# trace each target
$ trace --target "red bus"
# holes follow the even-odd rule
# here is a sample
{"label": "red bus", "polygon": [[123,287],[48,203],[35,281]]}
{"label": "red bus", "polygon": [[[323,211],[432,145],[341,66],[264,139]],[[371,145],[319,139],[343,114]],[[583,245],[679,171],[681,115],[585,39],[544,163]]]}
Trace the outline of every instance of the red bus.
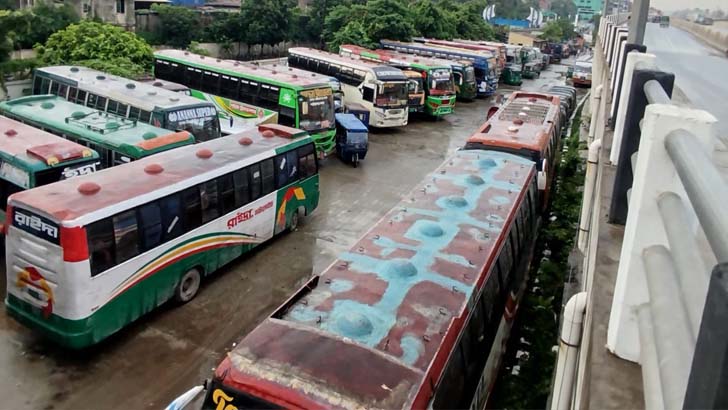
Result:
{"label": "red bus", "polygon": [[366,408],[407,409],[483,408],[491,391],[519,301],[524,289],[539,221],[535,164],[526,158],[498,151],[460,150],[439,167],[321,274],[317,275],[244,338],[220,363],[207,387],[203,409],[284,408],[293,409]]}
{"label": "red bus", "polygon": [[561,132],[560,101],[558,96],[546,94],[529,92],[514,92],[500,108],[495,111],[496,107],[492,108],[487,120],[467,141],[464,149],[487,149],[512,153],[532,160],[537,163],[538,177],[538,186],[541,193],[542,205],[544,209],[548,203],[550,191],[554,181],[559,149]]}

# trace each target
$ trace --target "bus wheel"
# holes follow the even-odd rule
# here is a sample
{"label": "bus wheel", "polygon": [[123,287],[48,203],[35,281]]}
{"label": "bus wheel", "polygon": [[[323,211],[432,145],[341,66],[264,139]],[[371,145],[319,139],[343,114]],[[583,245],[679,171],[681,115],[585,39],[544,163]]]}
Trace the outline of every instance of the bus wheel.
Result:
{"label": "bus wheel", "polygon": [[293,232],[293,231],[297,230],[300,220],[300,218],[304,211],[303,211],[302,207],[299,207],[298,209],[291,214],[291,218],[288,227],[289,231]]}
{"label": "bus wheel", "polygon": [[192,268],[185,273],[182,277],[179,284],[175,290],[175,299],[182,304],[188,302],[194,298],[199,290],[201,279],[200,271],[196,268]]}

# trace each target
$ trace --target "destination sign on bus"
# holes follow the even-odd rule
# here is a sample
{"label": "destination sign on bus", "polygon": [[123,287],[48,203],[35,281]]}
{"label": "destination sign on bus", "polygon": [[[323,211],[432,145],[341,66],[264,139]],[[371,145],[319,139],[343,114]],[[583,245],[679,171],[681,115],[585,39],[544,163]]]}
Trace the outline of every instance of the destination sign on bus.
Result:
{"label": "destination sign on bus", "polygon": [[34,235],[51,242],[57,244],[59,243],[59,233],[57,224],[50,220],[41,216],[35,215],[22,209],[14,209],[12,225]]}
{"label": "destination sign on bus", "polygon": [[321,89],[304,90],[300,92],[300,95],[306,98],[312,99],[316,98],[327,97],[331,95],[332,95],[332,89],[330,88],[319,88]]}
{"label": "destination sign on bus", "polygon": [[61,174],[61,180],[72,178],[78,176],[91,174],[95,172],[101,168],[101,162],[97,161],[92,163],[79,165],[74,167],[68,167],[64,168]]}
{"label": "destination sign on bus", "polygon": [[376,79],[384,81],[391,80],[395,81],[398,80],[406,80],[406,76],[400,71],[402,70],[393,69],[389,67],[374,67],[372,69],[376,75]]}
{"label": "destination sign on bus", "polygon": [[168,113],[168,119],[170,122],[174,122],[207,118],[217,115],[215,108],[209,106],[207,107],[201,107],[186,109],[175,111]]}

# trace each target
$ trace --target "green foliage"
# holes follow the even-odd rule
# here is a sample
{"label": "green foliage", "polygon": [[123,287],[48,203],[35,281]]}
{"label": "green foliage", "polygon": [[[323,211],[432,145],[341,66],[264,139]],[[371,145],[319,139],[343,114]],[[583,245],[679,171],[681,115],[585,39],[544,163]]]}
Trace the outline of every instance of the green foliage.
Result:
{"label": "green foliage", "polygon": [[187,48],[188,51],[192,53],[205,56],[209,56],[210,54],[208,50],[200,46],[200,43],[196,41],[191,41],[188,47]]}
{"label": "green foliage", "polygon": [[13,44],[9,37],[10,29],[11,28],[9,23],[10,17],[12,14],[10,11],[0,10],[0,63],[9,60],[10,56],[10,53],[13,49]]}
{"label": "green foliage", "polygon": [[85,65],[90,62],[96,69],[102,63],[109,68],[118,67],[119,71],[137,73],[151,70],[153,57],[151,47],[140,37],[119,27],[111,25],[89,21],[83,21],[72,25],[51,35],[45,45],[39,45],[35,47],[39,60],[48,65],[77,64]]}
{"label": "green foliage", "polygon": [[15,0],[0,0],[0,11],[3,10],[13,10],[17,8],[17,1]]}
{"label": "green foliage", "polygon": [[194,40],[199,38],[200,34],[200,21],[199,14],[192,9],[184,7],[161,4],[154,4],[151,9],[158,13],[160,21],[160,30],[159,35],[164,40],[164,44],[174,47],[181,48],[185,48]]}
{"label": "green foliage", "polygon": [[[492,0],[487,3],[496,5],[496,16],[511,19],[525,19],[529,15],[531,6],[536,9],[540,8],[538,0]],[[482,13],[484,7],[480,9]]]}
{"label": "green foliage", "polygon": [[446,1],[436,3],[431,0],[416,0],[412,5],[413,23],[418,35],[442,39],[452,39],[458,34],[457,27],[458,23],[455,16],[451,11],[452,2]]}
{"label": "green foliage", "polygon": [[15,15],[13,27],[13,34],[14,48],[19,49],[23,49],[32,48],[35,44],[45,42],[51,34],[66,27],[71,24],[79,21],[79,17],[71,6],[67,4],[58,6],[52,3],[39,2],[31,9],[22,10],[14,12]]}
{"label": "green foliage", "polygon": [[[562,156],[556,188],[552,195],[551,213],[556,219],[546,219],[539,235],[535,258],[529,281],[511,337],[509,352],[504,360],[505,369],[499,376],[493,398],[493,407],[513,409],[532,408],[545,408],[550,392],[550,385],[557,354],[552,349],[558,342],[558,320],[561,310],[564,281],[569,268],[568,258],[573,246],[578,225],[584,179],[584,162],[578,152],[585,147],[580,146],[579,135],[581,112],[580,107],[576,114],[569,138],[565,141],[566,149]],[[524,350],[527,354],[515,359],[515,350]],[[537,259],[542,255],[548,255],[540,264]],[[517,374],[509,370],[519,366]]]}
{"label": "green foliage", "polygon": [[355,44],[363,47],[372,48],[376,48],[376,43],[370,39],[363,24],[358,21],[351,21],[341,30],[335,33],[331,41],[327,43],[327,47],[331,52],[338,53],[339,46],[343,44]]}
{"label": "green foliage", "polygon": [[133,63],[127,58],[113,58],[108,60],[104,59],[93,59],[77,61],[75,64],[83,66],[127,78],[138,79],[148,77],[150,70],[137,64]]}
{"label": "green foliage", "polygon": [[6,92],[5,81],[6,76],[15,79],[26,79],[32,77],[32,70],[39,65],[38,60],[36,59],[17,59],[3,62],[0,62],[0,89]]}
{"label": "green foliage", "polygon": [[343,5],[350,6],[352,1],[344,0],[313,0],[304,13],[299,10],[300,16],[298,29],[294,29],[294,31],[299,31],[304,40],[307,39],[323,44],[324,40],[324,31],[326,18],[335,7]]}
{"label": "green foliage", "polygon": [[243,0],[240,14],[242,18],[241,24],[241,28],[245,35],[245,41],[250,44],[261,44],[274,45],[282,41],[287,40],[287,35],[289,31],[290,15],[290,11],[295,5],[292,0]]}
{"label": "green foliage", "polygon": [[377,42],[382,39],[401,40],[409,40],[415,33],[414,26],[412,22],[412,18],[407,5],[403,0],[369,0],[366,5],[368,11],[364,22],[362,22],[366,28],[369,38]]}
{"label": "green foliage", "polygon": [[566,19],[558,19],[547,23],[543,28],[543,32],[540,37],[551,42],[559,42],[571,39],[575,36],[574,27],[570,21]]}
{"label": "green foliage", "polygon": [[458,37],[461,38],[476,40],[496,40],[496,34],[494,28],[482,19],[482,10],[486,7],[486,2],[482,0],[471,0],[463,3],[456,9],[455,14],[456,28]]}

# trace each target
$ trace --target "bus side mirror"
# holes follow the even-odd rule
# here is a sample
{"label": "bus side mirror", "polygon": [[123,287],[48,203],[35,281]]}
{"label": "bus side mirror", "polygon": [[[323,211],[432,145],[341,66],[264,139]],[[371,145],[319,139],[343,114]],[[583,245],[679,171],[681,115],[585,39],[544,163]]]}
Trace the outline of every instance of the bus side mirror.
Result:
{"label": "bus side mirror", "polygon": [[489,108],[487,115],[487,119],[490,119],[499,109],[499,107],[495,106],[493,106]]}

